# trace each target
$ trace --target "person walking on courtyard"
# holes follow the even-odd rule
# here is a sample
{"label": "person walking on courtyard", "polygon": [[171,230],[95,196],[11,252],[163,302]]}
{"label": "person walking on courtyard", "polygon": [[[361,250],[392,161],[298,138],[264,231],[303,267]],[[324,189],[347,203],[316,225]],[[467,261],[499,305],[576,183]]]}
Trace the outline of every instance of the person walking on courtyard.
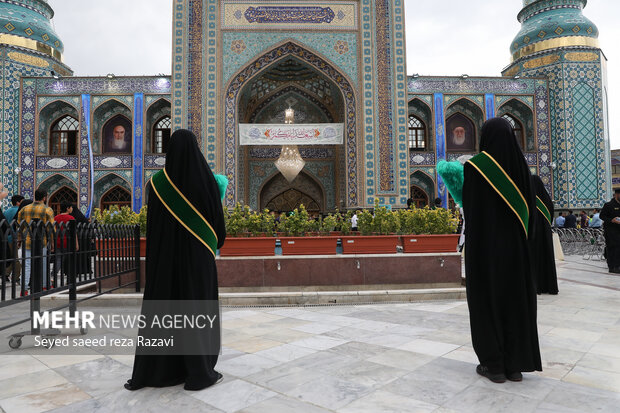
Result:
{"label": "person walking on courtyard", "polygon": [[606,256],[609,272],[614,273],[620,273],[620,189],[616,189],[613,198],[604,205],[600,213],[600,218],[603,222],[604,233],[606,245]]}
{"label": "person walking on courtyard", "polygon": [[[196,136],[188,130],[178,130],[171,136],[164,169],[153,176],[149,184],[150,192],[148,203],[147,230],[145,304],[150,300],[181,301],[191,304],[200,301],[218,302],[218,283],[215,259],[217,249],[223,246],[226,235],[221,192],[216,180],[198,146]],[[154,355],[136,354],[131,378],[124,386],[129,390],[135,390],[145,387],[166,387],[184,383],[185,390],[201,390],[218,382],[223,376],[215,370],[220,346],[219,327],[195,337],[198,343],[190,343],[200,347],[201,353],[192,355]],[[218,312],[215,316],[218,327],[220,316]],[[144,303],[142,313],[146,313]]]}
{"label": "person walking on courtyard", "polygon": [[[16,259],[10,265],[10,271],[7,267],[7,275],[12,272],[12,277],[17,281],[19,280],[21,272],[21,263],[18,259],[17,261],[18,255],[17,247],[14,251],[13,236],[9,234],[8,237],[8,246],[10,258]],[[20,205],[24,199],[24,197],[20,195],[16,194],[11,197],[11,202],[12,206],[5,211],[4,214],[6,220],[9,225],[13,226],[15,230],[17,226],[13,222],[17,217],[17,213]]]}
{"label": "person walking on courtyard", "polygon": [[463,207],[466,222],[465,243],[466,290],[473,346],[480,363],[476,369],[477,373],[497,383],[522,380],[522,372],[542,371],[536,319],[537,303],[536,289],[531,272],[531,260],[528,240],[533,232],[536,207],[534,193],[531,186],[529,170],[510,123],[502,118],[494,118],[486,121],[482,128],[479,154],[467,161],[464,168]]}
{"label": "person walking on courtyard", "polygon": [[531,243],[532,249],[532,258],[534,277],[538,294],[546,293],[554,295],[558,293],[557,275],[555,263],[555,258],[551,228],[552,224],[553,208],[553,203],[540,177],[533,174],[531,182],[533,189],[536,195],[536,211],[537,217]]}
{"label": "person walking on courtyard", "polygon": [[555,220],[555,227],[558,228],[564,228],[565,222],[565,217],[563,216],[563,212],[559,212],[558,215],[558,216]]}

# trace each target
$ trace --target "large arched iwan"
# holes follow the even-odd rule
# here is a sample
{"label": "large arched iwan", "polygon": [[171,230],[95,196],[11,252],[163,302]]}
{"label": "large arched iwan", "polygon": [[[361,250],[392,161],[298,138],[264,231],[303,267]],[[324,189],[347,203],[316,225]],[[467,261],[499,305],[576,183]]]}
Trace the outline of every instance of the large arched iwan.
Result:
{"label": "large arched iwan", "polygon": [[226,197],[226,205],[230,207],[234,206],[236,191],[237,157],[236,153],[237,137],[237,106],[239,94],[245,84],[256,75],[275,62],[291,55],[309,64],[332,80],[341,90],[345,106],[345,125],[347,198],[349,205],[357,205],[358,194],[357,183],[356,107],[354,90],[348,80],[342,74],[323,58],[299,45],[292,42],[287,42],[269,51],[250,63],[241,71],[234,76],[230,82],[225,94],[225,120],[224,125],[225,147],[224,165],[225,173],[230,182]]}

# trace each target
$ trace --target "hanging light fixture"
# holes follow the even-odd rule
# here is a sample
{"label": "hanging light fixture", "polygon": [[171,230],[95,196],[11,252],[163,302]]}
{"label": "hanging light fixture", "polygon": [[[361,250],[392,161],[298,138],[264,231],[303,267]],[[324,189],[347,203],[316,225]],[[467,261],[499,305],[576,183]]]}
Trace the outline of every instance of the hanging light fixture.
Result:
{"label": "hanging light fixture", "polygon": [[[276,167],[289,183],[293,181],[304,167],[305,166],[305,162],[299,153],[298,146],[294,145],[286,145],[282,147],[280,156],[275,163]],[[293,124],[294,120],[294,110],[290,107],[285,110],[285,124]]]}

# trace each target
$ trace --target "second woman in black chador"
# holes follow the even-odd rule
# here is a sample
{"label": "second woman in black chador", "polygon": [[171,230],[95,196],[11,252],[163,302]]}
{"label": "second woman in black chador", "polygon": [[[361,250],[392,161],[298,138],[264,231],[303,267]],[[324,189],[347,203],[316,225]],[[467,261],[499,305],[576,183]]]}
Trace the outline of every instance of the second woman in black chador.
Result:
{"label": "second woman in black chador", "polygon": [[[542,371],[537,329],[537,295],[531,272],[531,260],[527,237],[532,231],[536,207],[530,181],[530,172],[511,126],[505,119],[495,118],[486,122],[482,129],[480,144],[481,154],[467,162],[464,169],[463,204],[466,225],[465,248],[466,283],[473,346],[480,362],[477,372],[495,382],[502,382],[506,380],[521,381],[521,372]],[[476,159],[486,162],[476,167]],[[494,177],[498,178],[499,182],[491,183]],[[485,172],[483,165],[490,167]]]}

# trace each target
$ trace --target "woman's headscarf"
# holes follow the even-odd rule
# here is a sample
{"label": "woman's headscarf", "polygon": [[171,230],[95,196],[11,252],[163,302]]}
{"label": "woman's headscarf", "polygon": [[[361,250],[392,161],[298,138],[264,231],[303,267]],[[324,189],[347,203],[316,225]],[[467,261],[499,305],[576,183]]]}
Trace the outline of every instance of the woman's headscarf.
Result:
{"label": "woman's headscarf", "polygon": [[218,241],[222,242],[220,234],[225,232],[225,224],[222,220],[223,213],[221,201],[220,190],[213,174],[198,146],[196,137],[190,130],[177,130],[172,135],[168,146],[165,169],[170,179],[191,203],[207,220],[212,226],[218,235]]}
{"label": "woman's headscarf", "polygon": [[529,196],[531,196],[530,171],[525,159],[522,151],[518,144],[513,128],[508,121],[502,118],[493,118],[486,121],[482,128],[480,143],[480,151],[485,151],[494,158],[515,183],[528,202],[530,204]]}

